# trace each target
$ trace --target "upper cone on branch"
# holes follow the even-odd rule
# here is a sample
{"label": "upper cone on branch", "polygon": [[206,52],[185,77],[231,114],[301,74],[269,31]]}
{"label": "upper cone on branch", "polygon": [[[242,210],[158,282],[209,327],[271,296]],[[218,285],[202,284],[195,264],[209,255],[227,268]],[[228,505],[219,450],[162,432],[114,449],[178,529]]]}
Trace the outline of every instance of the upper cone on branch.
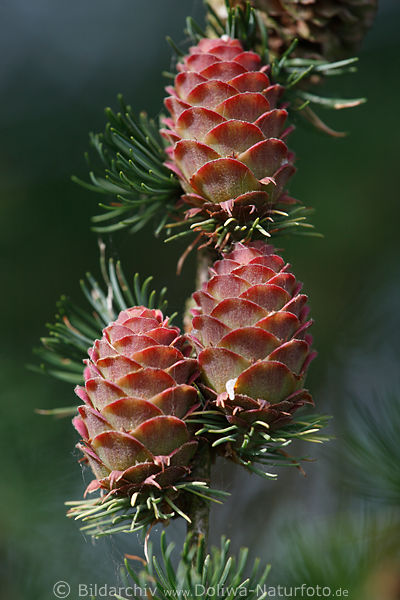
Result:
{"label": "upper cone on branch", "polygon": [[178,328],[170,326],[159,310],[151,310],[144,307],[134,307],[120,313],[117,320],[104,329],[102,338],[89,350],[90,359],[86,361],[85,387],[77,387],[76,393],[85,404],[79,408],[80,416],[74,419],[74,424],[84,441],[78,445],[92,468],[95,478],[88,490],[100,488],[128,494],[151,485],[160,488],[167,487],[190,472],[190,463],[198,443],[193,440],[185,423],[185,417],[198,406],[196,390],[188,384],[197,376],[197,360],[188,357],[192,349],[185,336],[181,336]]}
{"label": "upper cone on branch", "polygon": [[[353,55],[358,49],[367,31],[372,24],[375,17],[378,3],[376,0],[251,0],[250,4],[259,10],[268,31],[268,44],[270,52],[275,56],[281,56],[294,40],[299,40],[292,56],[319,58],[323,60],[335,60]],[[226,19],[227,15],[225,0],[207,0],[222,20]],[[245,7],[247,0],[231,0],[231,6]]]}
{"label": "upper cone on branch", "polygon": [[287,111],[278,104],[284,89],[280,85],[271,83],[268,73],[270,68],[262,63],[258,54],[244,50],[239,40],[224,36],[217,39],[202,39],[178,65],[179,73],[176,77],[174,87],[166,88],[170,95],[164,102],[172,118],[165,119],[166,128],[161,132],[171,145],[166,150],[170,157],[169,166],[179,177],[185,192],[183,200],[194,208],[187,211],[187,216],[210,217],[223,224],[232,217],[240,224],[247,225],[258,217],[264,218],[273,213],[273,209],[295,203],[284,188],[295,171],[292,154],[283,140],[290,131],[286,126]]}

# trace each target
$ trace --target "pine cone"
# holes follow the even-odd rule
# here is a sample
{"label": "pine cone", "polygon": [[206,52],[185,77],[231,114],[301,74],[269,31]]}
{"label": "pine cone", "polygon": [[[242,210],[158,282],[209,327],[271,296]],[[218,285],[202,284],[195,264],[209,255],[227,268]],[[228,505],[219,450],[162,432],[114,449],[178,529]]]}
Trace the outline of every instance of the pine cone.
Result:
{"label": "pine cone", "polygon": [[96,479],[89,485],[89,492],[99,488],[130,494],[147,486],[166,487],[188,473],[190,461],[198,443],[192,439],[184,420],[197,407],[197,391],[189,384],[197,374],[197,360],[187,357],[192,349],[185,336],[180,336],[178,328],[169,326],[160,310],[151,310],[144,307],[134,307],[120,313],[117,320],[104,329],[101,340],[97,340],[89,352],[90,360],[85,361],[85,387],[76,387],[76,393],[85,404],[79,408],[80,416],[74,419],[74,424],[84,441],[77,446],[84,454],[92,469]]}
{"label": "pine cone", "polygon": [[186,212],[188,217],[200,215],[206,218],[211,217],[221,224],[231,217],[235,218],[239,224],[247,225],[256,219],[268,216],[279,205],[293,204],[294,200],[290,198],[284,188],[295,171],[292,155],[282,140],[291,130],[284,129],[288,111],[276,107],[283,90],[282,85],[271,85],[267,73],[268,67],[262,65],[260,57],[252,52],[245,52],[239,41],[225,36],[220,39],[202,39],[190,52],[178,66],[179,73],[175,79],[175,87],[168,87],[169,96],[164,102],[172,117],[164,120],[168,128],[161,131],[171,144],[167,151],[171,159],[168,165],[178,176],[186,193],[182,199],[194,207]]}
{"label": "pine cone", "polygon": [[274,251],[273,247],[259,241],[247,245],[238,243],[233,250],[210,268],[210,280],[193,296],[199,308],[194,309],[193,328],[193,340],[200,350],[199,362],[207,396],[226,412],[228,420],[232,423],[244,425],[258,421],[263,421],[276,427],[289,419],[296,409],[306,403],[312,403],[311,395],[302,387],[308,366],[314,355],[311,351],[312,338],[306,332],[311,323],[308,318],[307,296],[300,293],[301,285],[289,271],[289,267]]}
{"label": "pine cone", "polygon": [[[252,5],[261,12],[268,31],[268,43],[271,53],[275,56],[281,56],[295,38],[299,39],[298,44],[292,56],[310,57],[328,60],[336,60],[354,54],[358,49],[367,31],[372,24],[376,14],[378,0],[251,0]],[[225,0],[209,0],[210,4],[221,18],[225,19],[227,15]],[[244,0],[231,0],[231,5],[244,7],[246,3]]]}

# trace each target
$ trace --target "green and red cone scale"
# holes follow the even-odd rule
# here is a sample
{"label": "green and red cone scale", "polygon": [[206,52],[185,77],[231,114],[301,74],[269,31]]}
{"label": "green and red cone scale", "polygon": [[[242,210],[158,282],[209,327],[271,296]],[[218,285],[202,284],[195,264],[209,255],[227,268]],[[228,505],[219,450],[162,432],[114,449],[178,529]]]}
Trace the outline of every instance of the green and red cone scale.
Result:
{"label": "green and red cone scale", "polygon": [[[286,185],[296,170],[293,165],[294,157],[284,141],[292,129],[286,126],[287,110],[278,104],[284,89],[280,84],[272,84],[268,75],[270,67],[262,64],[259,54],[244,50],[239,40],[224,36],[218,39],[202,39],[178,65],[179,72],[172,87],[166,88],[170,95],[164,102],[172,117],[165,119],[166,128],[160,131],[170,144],[166,151],[170,159],[166,164],[178,175],[185,193],[181,199],[188,207],[185,217],[204,222],[194,229],[209,238],[208,242],[223,248],[232,239],[244,239],[253,233],[268,236],[264,228],[273,229],[274,215],[280,215],[296,202],[287,192]],[[220,228],[207,229],[210,220],[219,224]],[[221,240],[221,227],[224,235]]]}
{"label": "green and red cone scale", "polygon": [[312,322],[308,316],[307,296],[301,293],[301,286],[281,257],[276,254],[273,247],[259,241],[248,244],[239,243],[227,254],[210,268],[210,279],[193,296],[198,306],[194,311],[192,338],[199,351],[198,357],[203,384],[203,392],[215,407],[223,410],[229,423],[245,428],[258,423],[265,424],[272,430],[290,421],[295,411],[305,404],[312,404],[312,398],[303,385],[308,366],[315,355],[311,348],[312,339],[307,330]]}

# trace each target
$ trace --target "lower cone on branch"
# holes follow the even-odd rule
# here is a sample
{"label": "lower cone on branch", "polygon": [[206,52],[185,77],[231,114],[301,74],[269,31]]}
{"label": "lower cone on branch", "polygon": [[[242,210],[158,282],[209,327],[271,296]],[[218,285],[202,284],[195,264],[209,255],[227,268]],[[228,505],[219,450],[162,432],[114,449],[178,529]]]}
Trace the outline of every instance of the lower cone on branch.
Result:
{"label": "lower cone on branch", "polygon": [[102,338],[89,350],[90,359],[86,361],[85,386],[76,388],[76,393],[85,404],[79,408],[79,417],[74,418],[74,425],[84,440],[78,446],[91,466],[96,479],[89,485],[88,492],[100,488],[116,493],[128,495],[146,489],[162,489],[181,479],[190,472],[190,464],[197,446],[184,420],[198,405],[196,389],[190,385],[197,374],[197,360],[189,357],[192,348],[185,336],[181,336],[178,328],[172,327],[159,310],[151,310],[144,307],[134,307],[120,313],[117,320],[104,329]]}

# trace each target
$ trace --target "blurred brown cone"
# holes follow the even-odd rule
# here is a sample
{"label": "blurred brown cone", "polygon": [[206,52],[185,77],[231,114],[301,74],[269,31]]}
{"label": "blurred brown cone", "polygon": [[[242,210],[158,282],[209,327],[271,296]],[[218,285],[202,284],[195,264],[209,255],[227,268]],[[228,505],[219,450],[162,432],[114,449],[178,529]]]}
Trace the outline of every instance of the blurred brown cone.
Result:
{"label": "blurred brown cone", "polygon": [[367,595],[363,597],[373,600],[400,600],[400,565],[398,560],[391,560],[385,561],[372,571],[371,575],[368,577],[365,588],[367,588],[362,591]]}
{"label": "blurred brown cone", "polygon": [[[268,30],[268,43],[271,54],[279,57],[290,45],[294,38],[298,38],[298,44],[293,54],[295,56],[318,58],[329,60],[337,60],[354,54],[358,49],[367,31],[372,24],[376,13],[378,0],[251,0],[251,4],[257,9],[261,11]],[[223,20],[227,14],[225,0],[209,0],[209,4]],[[245,6],[245,0],[231,0],[231,6]]]}

